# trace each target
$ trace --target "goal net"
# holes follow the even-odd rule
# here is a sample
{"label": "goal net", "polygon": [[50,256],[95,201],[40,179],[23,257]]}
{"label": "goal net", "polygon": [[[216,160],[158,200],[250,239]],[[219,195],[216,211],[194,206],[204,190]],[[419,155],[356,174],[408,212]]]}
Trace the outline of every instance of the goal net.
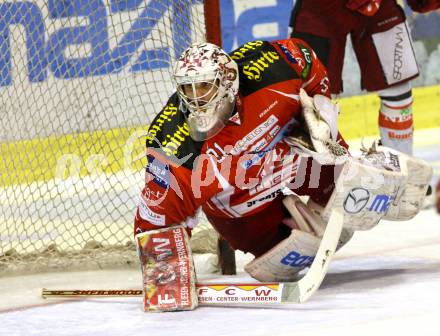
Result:
{"label": "goal net", "polygon": [[[143,185],[144,169],[145,134],[149,123],[166,101],[172,90],[171,67],[176,58],[191,42],[205,40],[205,29],[209,24],[202,0],[38,0],[26,1],[0,2],[0,152],[0,274],[80,268],[84,269],[125,266],[138,263],[133,242],[133,219],[139,193]],[[201,249],[214,244],[216,237],[201,239]]]}

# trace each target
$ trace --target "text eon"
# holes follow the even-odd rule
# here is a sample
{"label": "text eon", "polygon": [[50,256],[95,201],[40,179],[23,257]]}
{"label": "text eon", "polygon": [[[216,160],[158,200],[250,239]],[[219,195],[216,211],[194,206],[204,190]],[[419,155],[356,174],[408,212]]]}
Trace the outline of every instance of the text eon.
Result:
{"label": "text eon", "polygon": [[[46,79],[50,70],[56,78],[66,79],[104,75],[121,72],[130,60],[130,72],[144,71],[170,66],[170,46],[148,50],[142,50],[136,60],[131,59],[149,36],[156,25],[167,12],[171,15],[170,19],[175,55],[180,55],[185,46],[189,45],[192,27],[188,19],[191,15],[191,6],[181,6],[181,1],[150,0],[147,4],[142,0],[109,0],[109,9],[103,0],[47,0],[48,17],[44,17],[42,8],[36,2],[28,1],[0,2],[0,86],[8,86],[13,83],[12,74],[13,55],[11,55],[11,25],[19,25],[25,30],[28,78],[30,82],[40,82]],[[135,10],[139,13],[128,29],[121,29],[121,36],[116,36],[117,44],[114,48],[110,48],[109,26],[113,25],[111,16],[116,13]],[[88,46],[87,56],[82,57],[66,57],[66,49],[82,44]],[[200,3],[202,0],[188,0],[189,5]],[[62,28],[49,32],[51,25]],[[80,25],[78,19],[82,20]]]}
{"label": "text eon", "polygon": [[288,266],[297,267],[309,267],[312,263],[314,259],[314,256],[310,256],[302,255],[299,253],[295,251],[290,251],[285,257],[281,259],[281,263]]}

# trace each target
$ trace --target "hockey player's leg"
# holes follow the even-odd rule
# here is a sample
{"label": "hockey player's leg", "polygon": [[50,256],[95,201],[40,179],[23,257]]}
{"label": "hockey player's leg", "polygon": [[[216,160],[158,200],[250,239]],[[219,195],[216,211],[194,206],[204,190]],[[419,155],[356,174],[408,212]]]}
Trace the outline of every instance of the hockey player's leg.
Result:
{"label": "hockey player's leg", "polygon": [[407,82],[396,86],[385,89],[378,92],[381,101],[381,105],[379,113],[379,126],[382,144],[387,147],[392,148],[409,155],[412,155],[413,149],[413,116],[412,109],[413,99],[409,82]]}
{"label": "hockey player's leg", "polygon": [[[378,121],[382,143],[386,146],[390,147],[410,155],[412,154],[413,131],[412,102],[411,88],[409,81],[419,75],[418,67],[415,56],[409,29],[405,18],[405,14],[398,2],[394,1],[383,1],[377,13],[367,19],[367,29],[363,26],[352,34],[352,41],[361,72],[361,86],[369,92],[377,92],[381,100]],[[399,36],[399,40],[396,44],[396,36]],[[393,20],[387,20],[392,16]]]}
{"label": "hockey player's leg", "polygon": [[143,284],[144,310],[148,312],[154,312],[184,310],[191,310],[197,307],[198,303],[195,285],[195,273],[188,236],[186,230],[181,226],[177,226],[158,230],[149,231],[137,234],[135,238],[142,270]]}

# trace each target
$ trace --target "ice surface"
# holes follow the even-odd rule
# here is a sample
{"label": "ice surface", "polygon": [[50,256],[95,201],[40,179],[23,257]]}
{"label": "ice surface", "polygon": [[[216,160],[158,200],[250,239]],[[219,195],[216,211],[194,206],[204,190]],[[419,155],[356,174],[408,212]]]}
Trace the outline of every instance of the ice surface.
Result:
{"label": "ice surface", "polygon": [[[43,300],[39,298],[41,288],[138,288],[141,277],[137,271],[115,272],[105,271],[65,274],[52,274],[0,279],[1,303],[4,312],[0,316],[0,334],[11,335],[205,335],[368,335],[373,332],[377,335],[387,335],[391,333],[402,335],[438,335],[437,323],[440,312],[440,218],[432,209],[422,211],[414,220],[407,222],[384,222],[371,231],[357,233],[353,239],[338,255],[331,265],[330,270],[321,287],[308,303],[297,305],[281,305],[262,308],[230,308],[202,307],[190,312],[147,314],[143,312],[140,298],[89,299],[80,301]],[[242,272],[234,280],[250,280]]]}
{"label": "ice surface", "polygon": [[[303,304],[251,307],[202,307],[190,312],[147,314],[142,311],[141,298],[121,298],[74,300],[44,300],[40,298],[41,288],[60,289],[99,289],[140,288],[140,271],[106,271],[44,274],[16,277],[0,278],[0,335],[92,335],[96,336],[137,335],[180,335],[184,336],[249,335],[290,335],[301,336],[336,335],[340,336],[383,335],[415,336],[440,335],[438,327],[440,315],[440,217],[432,208],[423,211],[410,221],[402,222],[382,222],[371,231],[357,232],[351,241],[337,254],[321,287],[309,301]],[[433,140],[439,136],[424,135],[419,142],[423,145],[416,148],[416,155],[430,160],[434,165],[437,176],[440,159],[438,143],[434,147]],[[238,282],[251,281],[243,272],[232,279]],[[238,263],[241,267],[250,258],[239,253]],[[211,276],[200,280],[216,280],[222,276]]]}

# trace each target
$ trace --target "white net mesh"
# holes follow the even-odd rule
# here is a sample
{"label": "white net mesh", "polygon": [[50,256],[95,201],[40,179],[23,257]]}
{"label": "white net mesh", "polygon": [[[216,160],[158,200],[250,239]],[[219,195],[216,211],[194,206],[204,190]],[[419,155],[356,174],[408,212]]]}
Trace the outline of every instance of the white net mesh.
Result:
{"label": "white net mesh", "polygon": [[[202,2],[195,0],[38,0],[24,2],[0,1],[0,152],[0,274],[16,271],[22,272],[63,268],[71,268],[71,264],[86,268],[128,265],[136,262],[133,240],[133,218],[139,192],[143,183],[143,156],[145,140],[144,135],[151,118],[159,111],[171,92],[170,67],[176,58],[191,42],[204,40],[205,29]],[[90,262],[84,262],[84,255]]]}

